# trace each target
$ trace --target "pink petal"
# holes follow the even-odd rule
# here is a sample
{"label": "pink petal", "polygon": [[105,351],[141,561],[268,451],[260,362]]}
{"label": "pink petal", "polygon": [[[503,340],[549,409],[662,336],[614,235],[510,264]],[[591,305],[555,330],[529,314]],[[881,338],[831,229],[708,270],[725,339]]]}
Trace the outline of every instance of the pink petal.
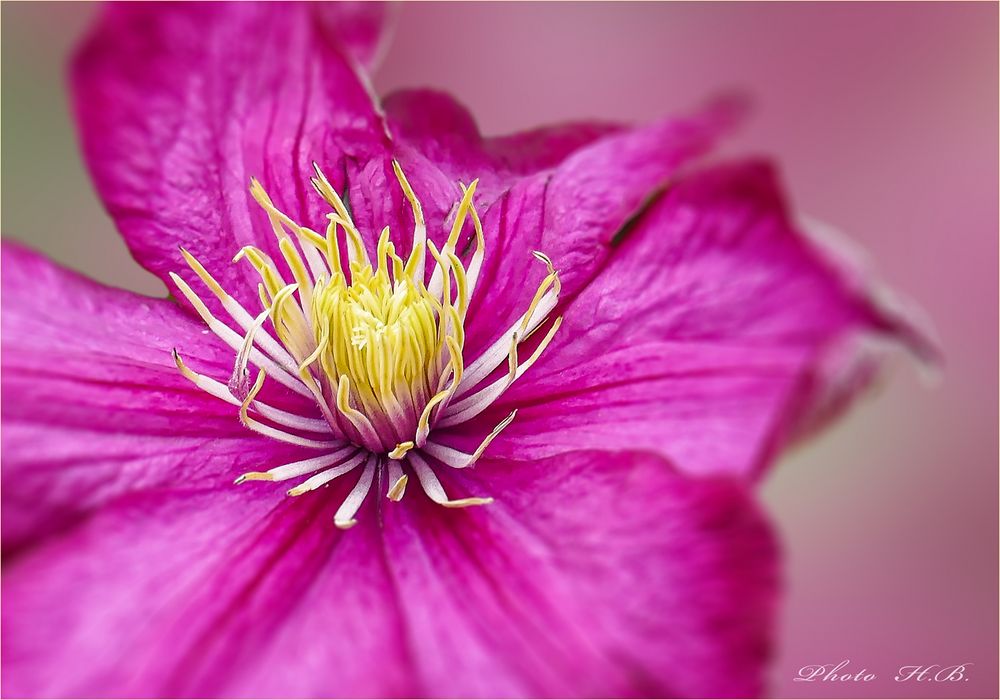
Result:
{"label": "pink petal", "polygon": [[720,103],[691,118],[665,120],[651,125],[605,136],[567,156],[555,169],[521,179],[489,207],[483,219],[488,253],[480,282],[480,290],[471,302],[468,346],[473,353],[493,340],[498,328],[506,329],[526,308],[546,270],[532,258],[532,251],[541,251],[550,257],[560,274],[564,298],[571,297],[596,274],[609,255],[611,240],[683,165],[705,153],[739,116],[735,105]]}
{"label": "pink petal", "polygon": [[527,131],[489,139],[486,144],[487,150],[496,156],[504,166],[512,171],[525,175],[557,167],[567,158],[580,149],[600,139],[625,130],[626,126],[614,123],[593,121],[558,124],[538,128]]}
{"label": "pink petal", "polygon": [[464,511],[442,509],[414,493],[399,504],[381,504],[385,526],[380,536],[377,509],[369,502],[356,528],[342,533],[332,526],[332,514],[349,483],[296,499],[277,499],[265,490],[147,492],[118,499],[78,528],[4,565],[3,692],[11,696],[370,696],[649,695],[737,696],[759,694],[771,637],[775,552],[768,528],[742,490],[726,482],[686,480],[653,456],[579,454],[533,463],[484,462],[478,470],[482,478],[465,486],[499,498],[493,505]]}
{"label": "pink petal", "polygon": [[470,181],[479,177],[483,195],[492,198],[519,177],[554,168],[569,155],[592,142],[622,129],[622,126],[604,122],[583,122],[562,124],[501,137],[485,138],[480,134],[474,118],[465,107],[443,92],[427,89],[397,91],[387,96],[383,102],[388,124],[396,143],[412,148],[436,164],[452,180]]}
{"label": "pink petal", "polygon": [[[334,8],[318,19],[313,4],[280,5],[264,3],[223,3],[208,5],[142,3],[111,6],[75,60],[73,85],[84,150],[100,193],[138,262],[165,280],[168,272],[186,269],[177,249],[182,245],[195,254],[229,291],[246,303],[256,300],[256,277],[244,262],[234,267],[230,260],[243,245],[255,245],[280,260],[267,218],[248,192],[250,177],[258,177],[278,207],[301,224],[322,228],[326,211],[308,183],[313,160],[321,164],[339,191],[347,180],[364,177],[363,166],[374,156],[383,157],[387,144],[381,119],[345,51],[368,55],[377,31],[369,13]],[[351,18],[343,26],[357,30],[349,36],[339,35],[338,14]]]}
{"label": "pink petal", "polygon": [[314,9],[328,39],[337,44],[362,65],[370,70],[379,62],[389,34],[386,30],[393,8],[391,4],[382,2],[370,2],[365,0],[349,1],[343,0],[336,2],[326,2],[317,5]]}
{"label": "pink petal", "polygon": [[497,500],[488,506],[449,511],[423,501],[412,507],[386,509],[387,560],[400,590],[411,652],[428,696],[499,697],[751,697],[761,693],[770,644],[776,590],[774,545],[767,526],[740,488],[722,481],[685,479],[655,456],[622,453],[572,453],[533,463],[484,460],[466,480],[464,493],[452,487],[453,496],[492,495]]}
{"label": "pink petal", "polygon": [[905,342],[922,352],[927,346],[907,320],[875,303],[855,280],[834,266],[789,223],[775,177],[767,165],[752,163],[719,168],[686,178],[656,203],[619,245],[609,263],[565,310],[565,323],[542,358],[472,430],[487,431],[489,423],[519,405],[517,420],[489,447],[492,454],[516,458],[541,457],[575,449],[649,449],[667,457],[681,469],[693,473],[759,474],[776,450],[810,424],[844,406],[867,382],[875,370],[874,358],[850,352],[860,338],[876,335]]}
{"label": "pink petal", "polygon": [[52,697],[185,697],[280,696],[296,697],[406,695],[412,689],[390,582],[381,555],[373,511],[353,530],[343,533],[332,525],[337,502],[331,490],[290,500],[269,488],[252,489],[232,487],[221,491],[145,492],[118,499],[76,529],[3,566],[3,692],[5,696]]}
{"label": "pink petal", "polygon": [[229,484],[238,474],[284,458],[287,452],[271,440],[254,437],[239,424],[235,408],[201,392],[179,374],[169,350],[176,346],[193,368],[226,378],[231,370],[234,356],[173,303],[104,287],[53,265],[28,250],[4,243],[2,255],[2,466],[3,539],[5,548],[25,546],[41,536],[64,527],[123,493],[160,488],[203,488]]}
{"label": "pink petal", "polygon": [[[435,90],[419,89],[393,92],[383,102],[387,123],[395,145],[394,155],[400,161],[423,207],[428,224],[428,236],[441,246],[454,220],[456,204],[462,195],[457,183],[478,182],[474,203],[481,215],[510,196],[509,190],[525,179],[524,206],[534,212],[543,207],[543,189],[531,186],[526,178],[554,168],[573,153],[593,142],[621,130],[621,126],[604,123],[585,122],[559,125],[496,138],[484,138],[480,133],[473,116],[451,96]],[[498,240],[487,231],[491,238],[486,251],[487,261],[504,255],[510,241]],[[497,332],[507,318],[487,313],[478,316],[479,325],[487,325],[486,333]],[[403,241],[403,249],[408,251],[411,220],[404,218],[399,227],[394,227],[394,239]],[[533,259],[529,251],[518,247],[510,262],[512,266],[530,267]],[[468,223],[464,232],[470,241],[475,232]],[[385,211],[378,220],[388,222],[392,217]],[[381,206],[372,198],[373,206]]]}
{"label": "pink petal", "polygon": [[[627,130],[621,125],[586,122],[549,127],[504,137],[484,139],[468,111],[446,94],[428,89],[396,92],[385,100],[387,122],[397,147],[396,153],[407,172],[418,171],[423,182],[413,187],[429,211],[428,221],[451,223],[457,191],[446,183],[479,179],[475,200],[483,218],[487,247],[483,272],[470,306],[466,347],[471,358],[488,345],[526,309],[546,269],[531,256],[538,249],[552,258],[568,295],[587,281],[606,258],[609,241],[646,200],[685,163],[705,152],[739,117],[743,107],[734,101],[716,103],[691,118],[666,120],[644,127]],[[428,235],[438,241],[448,228],[429,223]]]}

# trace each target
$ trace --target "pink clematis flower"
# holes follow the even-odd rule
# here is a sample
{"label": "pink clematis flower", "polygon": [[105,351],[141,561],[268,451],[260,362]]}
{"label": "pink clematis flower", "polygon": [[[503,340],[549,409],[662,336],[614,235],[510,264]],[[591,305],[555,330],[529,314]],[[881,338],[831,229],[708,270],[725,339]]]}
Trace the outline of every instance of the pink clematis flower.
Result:
{"label": "pink clematis flower", "polygon": [[7,243],[2,258],[3,693],[20,696],[490,696],[755,695],[762,691],[777,593],[775,544],[749,490],[779,449],[834,415],[872,377],[874,358],[857,352],[859,339],[877,335],[923,347],[912,326],[806,238],[788,217],[772,167],[763,162],[697,165],[732,116],[721,109],[639,128],[583,122],[500,138],[482,138],[466,112],[444,94],[416,90],[374,100],[362,72],[377,50],[382,6],[120,5],[110,8],[74,63],[73,82],[83,145],[99,191],[138,262],[167,282],[177,299],[150,299],[91,282]]}

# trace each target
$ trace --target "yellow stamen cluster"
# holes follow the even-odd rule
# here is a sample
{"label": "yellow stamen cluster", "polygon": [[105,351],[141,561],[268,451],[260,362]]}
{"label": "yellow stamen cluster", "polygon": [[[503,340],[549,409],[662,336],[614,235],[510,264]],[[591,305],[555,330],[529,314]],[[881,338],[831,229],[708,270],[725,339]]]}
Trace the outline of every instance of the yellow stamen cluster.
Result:
{"label": "yellow stamen cluster", "polygon": [[[183,374],[204,391],[237,406],[245,426],[276,439],[325,452],[321,456],[241,476],[239,481],[285,479],[318,471],[288,493],[298,496],[362,465],[364,473],[336,516],[338,524],[349,527],[378,470],[386,470],[390,479],[388,498],[400,500],[408,479],[403,467],[408,467],[432,500],[452,508],[489,502],[483,498],[448,499],[432,468],[436,464],[462,469],[475,462],[495,436],[515,417],[512,412],[469,454],[428,439],[433,427],[463,424],[483,411],[540,356],[560,325],[557,318],[526,362],[519,362],[518,346],[543,324],[559,298],[559,279],[548,258],[536,252],[549,271],[525,313],[473,362],[465,363],[465,321],[484,259],[485,244],[482,226],[474,205],[475,181],[464,189],[447,238],[440,249],[427,237],[422,208],[398,164],[393,162],[394,172],[412,210],[414,227],[409,255],[403,260],[390,240],[388,226],[380,233],[373,262],[345,204],[318,167],[310,183],[331,207],[324,235],[294,222],[277,208],[258,181],[252,179],[250,192],[268,215],[286,271],[260,249],[251,245],[240,250],[234,261],[245,259],[260,274],[259,295],[263,311],[252,317],[190,253],[181,250],[187,262],[244,332],[242,336],[214,316],[187,283],[172,273],[173,281],[214,333],[237,351],[234,372],[227,385],[191,371],[174,351],[174,359]],[[315,400],[324,420],[296,415],[262,403],[257,398],[267,377]],[[456,251],[465,226],[470,219],[476,236],[466,265]],[[259,367],[255,382],[249,381],[248,364]],[[506,362],[508,372],[483,385]],[[324,441],[302,436],[301,432],[326,434]],[[269,321],[275,337],[264,326]]]}
{"label": "yellow stamen cluster", "polygon": [[[310,286],[304,263],[296,280],[299,289],[310,287],[300,311],[309,328],[307,338],[287,338],[286,346],[293,344],[300,346],[298,371],[313,376],[321,388],[328,387],[340,412],[333,416],[345,433],[373,451],[405,450],[407,443],[420,444],[430,430],[431,412],[453,396],[463,371],[464,319],[469,303],[468,273],[454,252],[467,217],[471,214],[478,241],[472,262],[481,265],[484,245],[481,225],[472,203],[476,183],[465,189],[450,235],[441,251],[427,238],[421,207],[397,163],[394,171],[411,204],[415,223],[413,246],[405,263],[397,254],[386,227],[379,237],[374,266],[344,203],[320,171],[311,182],[333,209],[322,246],[315,246],[330,276],[320,275]],[[251,190],[276,225],[286,225],[296,233],[303,230],[279,213],[256,181]],[[430,283],[433,291],[425,284],[425,251],[429,251],[436,264]],[[263,282],[273,300],[281,293],[280,279]],[[346,234],[347,264],[345,268],[337,235],[340,229]]]}

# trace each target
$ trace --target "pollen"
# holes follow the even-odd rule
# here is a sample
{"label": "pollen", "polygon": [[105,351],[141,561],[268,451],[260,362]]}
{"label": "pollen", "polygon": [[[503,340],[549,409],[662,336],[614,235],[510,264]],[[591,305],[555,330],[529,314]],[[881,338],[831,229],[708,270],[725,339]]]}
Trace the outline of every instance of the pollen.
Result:
{"label": "pollen", "polygon": [[[386,227],[370,252],[345,203],[317,165],[310,184],[329,207],[323,234],[295,222],[278,209],[257,179],[251,180],[250,193],[266,213],[282,258],[274,261],[261,249],[250,245],[237,252],[233,263],[247,262],[258,273],[260,310],[255,316],[229,294],[191,253],[181,249],[185,261],[230,317],[221,321],[179,274],[170,277],[210,329],[235,352],[233,373],[225,382],[191,371],[175,348],[172,352],[179,371],[202,390],[236,407],[241,423],[256,432],[319,452],[315,457],[239,476],[236,482],[282,480],[312,475],[287,492],[293,497],[314,490],[353,470],[362,473],[335,516],[336,525],[350,528],[373,483],[387,484],[386,496],[393,502],[402,499],[411,474],[431,500],[448,507],[484,505],[493,499],[475,496],[449,500],[437,475],[441,469],[471,467],[497,435],[515,418],[515,410],[484,436],[478,448],[469,454],[435,440],[435,430],[457,426],[481,414],[540,357],[562,322],[548,318],[558,302],[561,282],[549,258],[537,251],[534,255],[547,271],[525,312],[508,328],[498,328],[494,343],[467,362],[464,332],[471,301],[487,254],[482,224],[474,204],[477,181],[462,186],[450,228],[440,248],[428,237],[422,207],[398,163],[392,162],[395,176],[412,213],[414,225],[406,259],[398,253]],[[315,415],[299,415],[267,404],[258,398],[268,378],[315,402]],[[548,328],[527,359],[520,358],[520,346],[543,325]],[[462,240],[471,221],[471,240]],[[258,368],[252,382],[250,364]]]}

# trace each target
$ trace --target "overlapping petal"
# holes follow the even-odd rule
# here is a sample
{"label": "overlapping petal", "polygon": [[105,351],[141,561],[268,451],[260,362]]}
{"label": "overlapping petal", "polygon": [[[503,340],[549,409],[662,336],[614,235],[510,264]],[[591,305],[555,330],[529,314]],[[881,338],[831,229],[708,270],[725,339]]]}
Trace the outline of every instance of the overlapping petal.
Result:
{"label": "overlapping petal", "polygon": [[452,180],[470,181],[479,177],[483,195],[489,202],[519,178],[556,167],[572,153],[605,136],[624,130],[624,125],[598,121],[566,123],[500,137],[484,137],[468,110],[447,93],[428,89],[410,89],[393,92],[382,101],[388,126],[395,142],[412,149],[434,163]]}
{"label": "overlapping petal", "polygon": [[[461,105],[442,93],[422,90],[396,93],[385,100],[388,124],[404,164],[414,163],[423,173],[437,168],[443,181],[480,179],[477,199],[482,213],[487,252],[479,289],[470,306],[467,346],[472,356],[496,337],[499,329],[506,329],[528,304],[545,269],[533,262],[532,251],[540,250],[551,258],[559,272],[566,295],[572,295],[593,276],[606,259],[612,238],[684,165],[707,152],[740,117],[743,105],[734,100],[717,101],[691,117],[666,119],[647,126],[629,129],[609,123],[574,123],[491,139],[482,138],[472,117]],[[448,208],[439,205],[436,211],[447,220]],[[536,267],[533,273],[524,274],[530,263]],[[430,201],[440,201],[431,187]],[[444,228],[428,235],[443,236]]]}
{"label": "overlapping petal", "polygon": [[99,285],[58,267],[20,247],[4,244],[2,251],[2,494],[2,531],[6,553],[71,524],[124,493],[163,489],[209,488],[228,485],[237,474],[286,457],[289,451],[271,440],[255,437],[239,424],[234,408],[201,392],[180,375],[171,358],[170,348],[180,347],[193,367],[225,377],[232,369],[232,353],[207,340],[205,329],[171,302],[147,298]]}
{"label": "overlapping petal", "polygon": [[[791,224],[772,170],[764,164],[753,162],[719,167],[684,178],[648,210],[614,250],[608,264],[566,307],[563,328],[528,378],[512,388],[496,408],[497,415],[519,406],[518,418],[491,447],[494,453],[512,457],[542,456],[580,448],[608,449],[632,447],[658,451],[690,473],[758,474],[777,448],[799,431],[802,416],[814,414],[817,402],[842,404],[866,384],[874,365],[845,352],[859,336],[878,335],[920,346],[921,340],[905,320],[878,306],[859,283],[834,266]],[[832,371],[831,365],[853,368],[847,373]],[[497,417],[485,414],[481,428]]]}
{"label": "overlapping petal", "polygon": [[[431,239],[445,237],[461,194],[456,180],[481,179],[477,201],[486,221],[489,255],[484,272],[496,294],[480,294],[477,303],[490,311],[472,315],[471,346],[483,345],[493,320],[499,327],[525,299],[512,297],[506,283],[520,274],[533,246],[545,250],[565,271],[567,283],[589,276],[594,238],[609,238],[650,192],[687,159],[704,151],[729,118],[716,111],[691,120],[673,120],[624,134],[618,125],[582,122],[495,139],[482,139],[469,115],[449,98],[426,90],[389,97],[386,124],[351,56],[369,56],[379,12],[362,13],[362,22],[343,10],[331,21],[324,6],[275,6],[234,3],[210,7],[113,7],[77,57],[74,72],[75,97],[84,150],[103,199],[138,261],[162,278],[184,266],[176,248],[184,246],[199,258],[228,291],[246,304],[255,298],[255,283],[246,266],[231,266],[231,258],[243,245],[254,245],[281,261],[266,217],[247,191],[251,176],[260,179],[278,207],[300,224],[322,229],[326,212],[308,186],[312,162],[320,163],[337,190],[346,192],[359,228],[372,244],[384,226],[391,226],[399,250],[408,251],[412,217],[392,174],[391,157],[399,158],[424,206]],[[508,217],[525,230],[511,231]]]}
{"label": "overlapping petal", "polygon": [[[141,493],[115,502],[81,526],[19,559],[4,575],[4,694],[12,695],[468,696],[747,695],[762,690],[761,666],[769,651],[776,584],[774,545],[766,525],[740,488],[724,481],[689,481],[649,454],[570,454],[534,463],[490,462],[466,488],[491,489],[500,497],[492,507],[460,511],[442,509],[421,496],[383,507],[381,532],[371,504],[361,525],[344,533],[328,526],[338,499],[326,490],[291,501],[240,492]],[[74,595],[65,597],[65,581],[74,581]]]}

